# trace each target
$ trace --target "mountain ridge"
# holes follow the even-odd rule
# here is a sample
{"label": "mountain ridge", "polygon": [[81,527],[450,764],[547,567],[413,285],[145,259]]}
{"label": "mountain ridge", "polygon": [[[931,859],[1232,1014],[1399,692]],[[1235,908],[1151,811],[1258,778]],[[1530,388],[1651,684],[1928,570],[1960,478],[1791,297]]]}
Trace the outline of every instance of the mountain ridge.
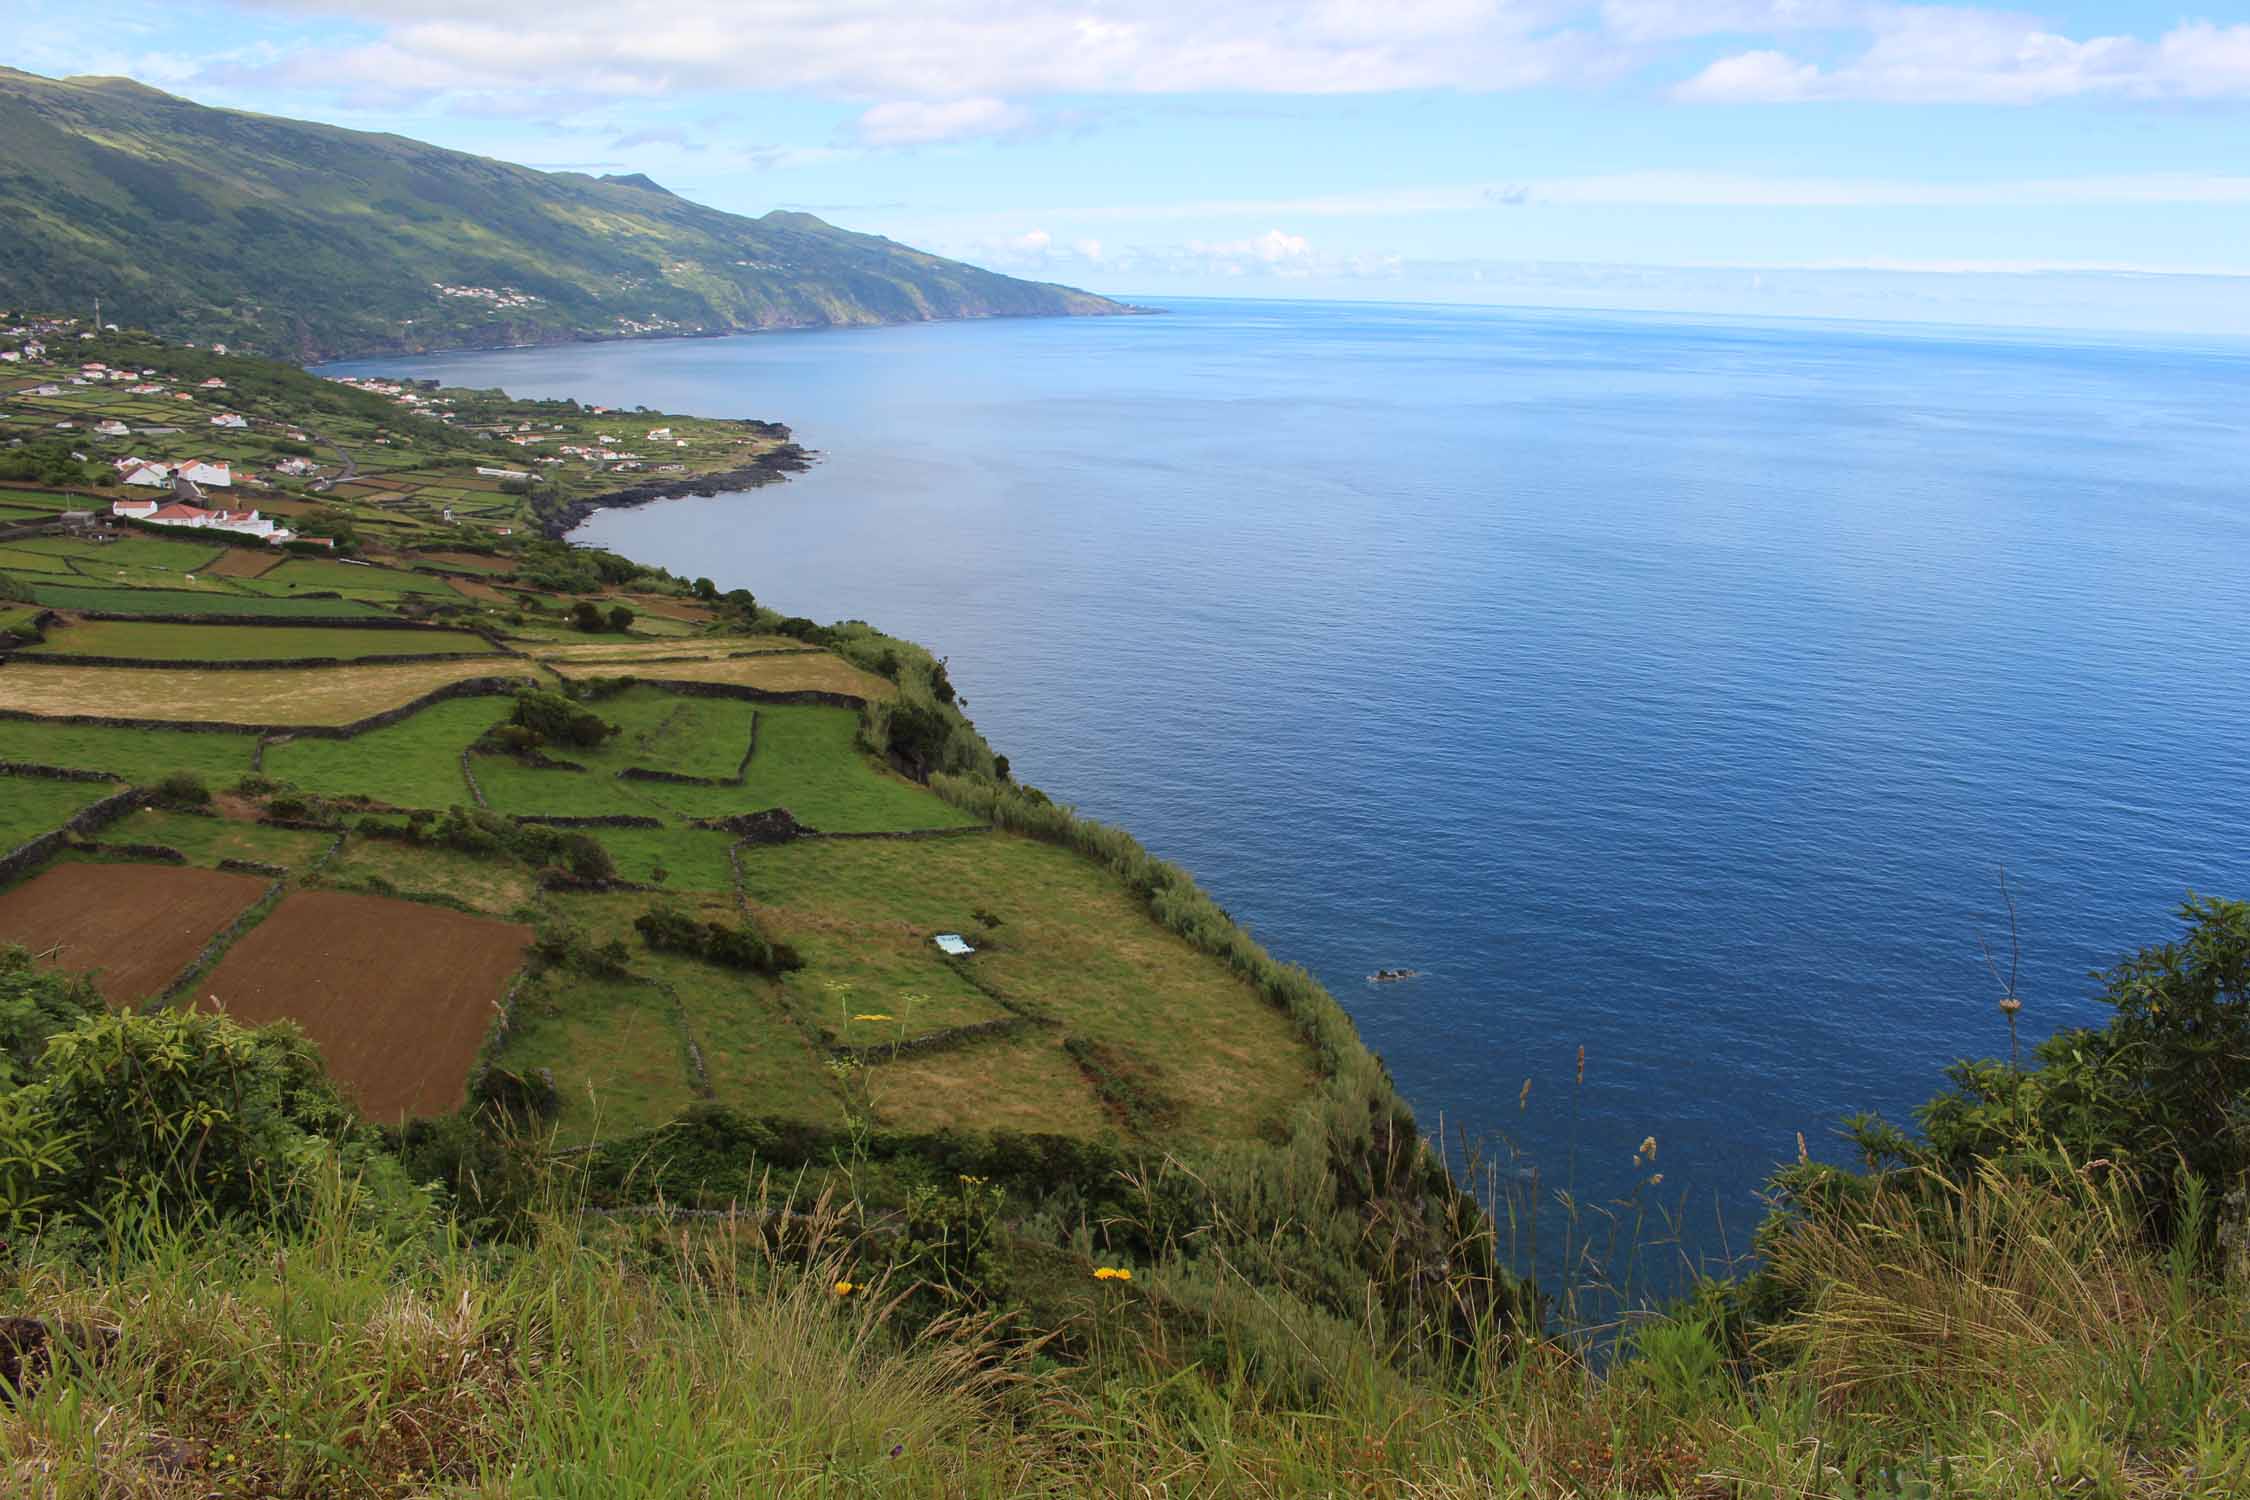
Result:
{"label": "mountain ridge", "polygon": [[0,132],[11,144],[0,164],[0,299],[20,306],[77,308],[101,297],[105,318],[304,360],[478,346],[1006,316],[1104,315],[1133,310],[1079,289],[1012,278],[780,209],[755,218],[696,204],[641,174],[544,172],[403,137],[200,105],[126,78],[50,78],[0,66]]}

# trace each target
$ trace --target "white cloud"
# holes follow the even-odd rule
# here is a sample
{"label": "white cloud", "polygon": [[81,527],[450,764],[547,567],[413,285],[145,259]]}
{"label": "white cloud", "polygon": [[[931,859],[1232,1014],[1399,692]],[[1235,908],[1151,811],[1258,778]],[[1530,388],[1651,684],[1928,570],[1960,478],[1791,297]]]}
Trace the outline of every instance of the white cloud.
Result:
{"label": "white cloud", "polygon": [[890,101],[870,107],[857,121],[857,137],[866,144],[879,147],[919,145],[959,139],[1012,134],[1023,130],[1032,122],[1028,111],[999,99],[987,96],[933,101]]}
{"label": "white cloud", "polygon": [[1865,22],[1872,39],[1862,53],[1828,68],[1770,49],[1748,51],[1717,60],[1676,88],[1676,96],[1689,101],[1764,103],[1838,99],[1909,103],[1961,102],[2020,105],[2074,97],[2103,97],[2139,100],[2250,97],[2250,24],[2182,23],[2152,42],[2121,34],[2073,40],[2020,16],[1968,8],[1886,6],[1870,12]]}
{"label": "white cloud", "polygon": [[1251,238],[1219,243],[1191,242],[1187,248],[1189,252],[1219,262],[1258,262],[1268,266],[1305,263],[1313,253],[1310,243],[1304,236],[1286,233],[1278,229],[1272,229]]}

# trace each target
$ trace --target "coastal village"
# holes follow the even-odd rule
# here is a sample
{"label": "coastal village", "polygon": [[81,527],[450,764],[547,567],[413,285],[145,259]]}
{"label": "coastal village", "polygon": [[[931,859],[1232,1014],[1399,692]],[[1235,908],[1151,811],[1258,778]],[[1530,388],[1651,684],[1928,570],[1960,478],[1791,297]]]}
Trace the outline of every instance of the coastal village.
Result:
{"label": "coastal village", "polygon": [[[438,390],[434,383],[351,375],[330,378],[342,399],[317,423],[242,373],[225,343],[163,342],[88,317],[0,315],[0,471],[80,492],[73,520],[208,532],[286,548],[332,551],[343,538],[410,544],[450,530],[504,537],[528,526],[553,531],[577,501],[634,486],[689,490],[708,478],[743,476],[787,446],[787,433],[763,422],[668,417],[658,423],[634,420],[644,414],[570,402],[516,401],[494,392]],[[0,494],[0,531],[31,520]]]}

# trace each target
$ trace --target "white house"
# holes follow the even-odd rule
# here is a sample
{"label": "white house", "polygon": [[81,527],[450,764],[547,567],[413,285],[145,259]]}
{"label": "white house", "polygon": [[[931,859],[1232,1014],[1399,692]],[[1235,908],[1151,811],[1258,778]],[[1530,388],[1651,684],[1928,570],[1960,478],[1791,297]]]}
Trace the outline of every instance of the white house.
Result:
{"label": "white house", "polygon": [[124,422],[114,419],[110,419],[97,424],[94,430],[106,436],[124,436],[129,434],[130,429]]}
{"label": "white house", "polygon": [[211,425],[223,428],[236,429],[246,428],[249,424],[241,415],[230,413],[222,413],[209,419]]}
{"label": "white house", "polygon": [[179,475],[200,486],[213,487],[232,487],[231,465],[227,462],[189,459],[179,462],[175,467]]}
{"label": "white house", "polygon": [[226,389],[226,382],[218,377],[210,377],[200,383],[203,389]]}
{"label": "white house", "polygon": [[153,499],[143,500],[135,499],[112,502],[112,514],[119,517],[135,519],[146,519],[160,507],[161,502]]}
{"label": "white house", "polygon": [[646,438],[650,440],[662,440],[671,439],[673,435],[672,429],[668,427],[649,430],[646,434]]}
{"label": "white house", "polygon": [[165,465],[138,459],[128,459],[120,462],[119,471],[121,483],[169,490],[172,482],[171,470]]}

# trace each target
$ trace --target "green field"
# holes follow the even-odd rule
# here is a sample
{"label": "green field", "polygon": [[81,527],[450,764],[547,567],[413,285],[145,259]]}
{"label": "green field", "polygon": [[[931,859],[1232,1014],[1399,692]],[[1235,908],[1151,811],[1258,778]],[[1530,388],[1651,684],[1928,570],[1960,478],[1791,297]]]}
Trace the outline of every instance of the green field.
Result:
{"label": "green field", "polygon": [[209,565],[230,548],[225,543],[199,542],[133,534],[117,541],[97,542],[67,538],[39,538],[11,545],[17,550],[73,559],[86,565],[89,571],[118,567],[191,572]]}
{"label": "green field", "polygon": [[287,590],[325,590],[394,595],[414,593],[451,598],[460,597],[442,578],[402,570],[323,559],[295,558],[255,581],[262,591],[278,593]]}
{"label": "green field", "polygon": [[[798,842],[744,851],[744,886],[765,927],[800,948],[809,966],[787,980],[792,995],[831,1000],[830,981],[847,985],[851,1012],[899,1014],[950,965],[928,941],[936,931],[959,931],[981,950],[965,963],[1017,1006],[1053,1017],[1061,1034],[1104,1044],[1139,1059],[1185,1134],[1205,1140],[1250,1139],[1276,1127],[1313,1084],[1313,1059],[1289,1020],[1225,967],[1153,923],[1117,878],[1068,850],[997,832],[918,842]],[[1042,1090],[1031,1079],[1054,1076],[1053,1059],[1028,1043],[966,1050],[883,1065],[890,1089],[885,1118],[914,1128],[973,1124],[988,1109],[1028,1127],[1075,1130],[1086,1127],[1085,1097],[1073,1089]],[[1001,919],[996,927],[980,922],[979,911]]]}
{"label": "green field", "polygon": [[20,544],[0,545],[0,570],[19,575],[64,575],[75,576],[66,558],[38,553]]}
{"label": "green field", "polygon": [[[656,897],[619,892],[601,895],[567,894],[551,898],[557,910],[594,940],[622,939],[634,974],[663,982],[680,999],[688,1030],[701,1047],[716,1100],[748,1111],[833,1124],[840,1119],[841,1094],[772,980],[728,970],[682,955],[652,951],[639,938],[630,924]],[[731,897],[714,894],[688,900],[700,918],[732,922],[740,919]]]}
{"label": "green field", "polygon": [[141,785],[150,785],[176,769],[204,774],[215,786],[248,773],[254,741],[250,736],[230,733],[138,729],[107,725],[84,725],[0,717],[0,758],[37,764],[110,771]]}
{"label": "green field", "polygon": [[192,591],[152,588],[57,585],[27,579],[28,589],[35,601],[50,608],[135,615],[237,615],[281,618],[377,616],[385,612],[369,604],[344,599],[280,598],[213,589]]}
{"label": "green field", "polygon": [[560,1103],[556,1126],[560,1146],[628,1135],[666,1122],[699,1100],[691,1081],[681,1017],[672,999],[654,984],[556,974],[524,985],[518,995],[514,1028],[498,1058],[502,1065],[528,1075],[543,1067],[552,1071]]}
{"label": "green field", "polygon": [[457,631],[356,630],[344,627],[216,625],[196,626],[126,621],[92,621],[50,631],[40,654],[102,656],[173,661],[226,660],[279,660],[325,658],[355,660],[405,655],[490,653],[493,648],[478,635]]}
{"label": "green field", "polygon": [[181,850],[195,865],[214,866],[223,858],[243,859],[300,869],[318,855],[334,838],[328,833],[273,827],[246,819],[209,816],[144,807],[110,825],[97,836],[104,842],[161,844]]}
{"label": "green field", "polygon": [[730,890],[733,877],[727,852],[734,840],[731,835],[715,831],[680,827],[656,828],[604,828],[591,830],[617,861],[621,875],[636,881],[653,882],[655,870],[665,871],[665,890],[712,892]]}
{"label": "green field", "polygon": [[0,853],[15,849],[37,835],[54,830],[81,809],[125,788],[115,783],[62,781],[33,777],[0,775]]}
{"label": "green field", "polygon": [[79,510],[99,507],[103,502],[84,496],[76,496],[52,491],[28,490],[0,487],[0,504],[12,509],[21,509],[52,513],[68,510]]}
{"label": "green field", "polygon": [[[758,746],[749,767],[740,805],[751,807],[786,806],[801,823],[829,832],[885,831],[966,826],[976,820],[922,788],[878,765],[857,744],[858,715],[848,709],[819,706],[760,706]],[[660,787],[659,792],[696,792],[704,789]]]}
{"label": "green field", "polygon": [[535,920],[536,912],[527,912],[539,898],[533,869],[509,858],[472,855],[448,849],[385,839],[353,837],[320,875],[323,883],[382,894],[449,898],[477,911],[514,920]]}
{"label": "green field", "polygon": [[508,713],[512,700],[505,697],[473,697],[434,704],[399,723],[346,739],[303,738],[267,747],[263,763],[268,776],[306,790],[333,796],[363,795],[401,807],[442,809],[471,802],[459,765],[459,752]]}

